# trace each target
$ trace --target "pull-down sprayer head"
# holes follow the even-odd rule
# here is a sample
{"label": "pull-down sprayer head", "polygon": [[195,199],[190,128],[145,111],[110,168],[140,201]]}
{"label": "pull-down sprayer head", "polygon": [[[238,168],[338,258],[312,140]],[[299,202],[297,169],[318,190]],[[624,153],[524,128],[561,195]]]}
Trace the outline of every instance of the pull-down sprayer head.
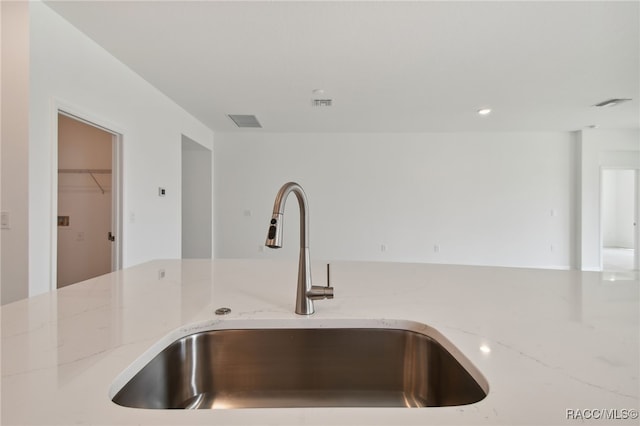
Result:
{"label": "pull-down sprayer head", "polygon": [[268,233],[267,238],[265,244],[267,247],[276,249],[282,247],[282,237],[283,239],[282,223],[283,215],[280,213],[274,213],[270,222],[270,225],[268,229]]}

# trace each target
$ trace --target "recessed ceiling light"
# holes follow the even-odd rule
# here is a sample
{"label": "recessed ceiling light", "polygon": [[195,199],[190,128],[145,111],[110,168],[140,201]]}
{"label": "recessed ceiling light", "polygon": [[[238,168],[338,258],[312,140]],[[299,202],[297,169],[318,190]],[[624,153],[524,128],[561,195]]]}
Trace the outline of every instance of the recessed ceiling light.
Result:
{"label": "recessed ceiling light", "polygon": [[493,111],[489,108],[482,108],[477,111],[477,112],[479,115],[484,116],[488,115]]}
{"label": "recessed ceiling light", "polygon": [[599,103],[592,106],[599,107],[609,107],[616,106],[620,104],[632,100],[629,98],[614,98]]}

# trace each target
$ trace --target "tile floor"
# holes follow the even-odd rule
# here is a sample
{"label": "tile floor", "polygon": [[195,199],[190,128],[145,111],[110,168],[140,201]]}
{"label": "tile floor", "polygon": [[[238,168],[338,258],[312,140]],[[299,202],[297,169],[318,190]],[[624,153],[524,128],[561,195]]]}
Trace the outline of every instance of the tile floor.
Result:
{"label": "tile floor", "polygon": [[602,277],[604,281],[633,280],[638,280],[640,277],[640,272],[633,269],[634,265],[634,249],[614,248],[608,248],[603,248],[602,257],[603,255],[603,268]]}

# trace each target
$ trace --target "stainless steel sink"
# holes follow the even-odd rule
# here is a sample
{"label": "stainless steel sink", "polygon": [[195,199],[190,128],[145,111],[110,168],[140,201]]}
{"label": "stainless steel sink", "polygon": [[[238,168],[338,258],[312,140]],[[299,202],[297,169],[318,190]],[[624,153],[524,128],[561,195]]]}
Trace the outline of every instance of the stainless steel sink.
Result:
{"label": "stainless steel sink", "polygon": [[269,407],[425,407],[472,404],[487,396],[488,384],[465,357],[464,363],[473,371],[466,370],[457,359],[464,358],[458,351],[456,358],[432,336],[409,330],[376,328],[276,328],[272,329],[230,329],[201,332],[178,339],[165,348],[129,380],[113,398],[114,403],[127,407],[157,409],[207,409]]}

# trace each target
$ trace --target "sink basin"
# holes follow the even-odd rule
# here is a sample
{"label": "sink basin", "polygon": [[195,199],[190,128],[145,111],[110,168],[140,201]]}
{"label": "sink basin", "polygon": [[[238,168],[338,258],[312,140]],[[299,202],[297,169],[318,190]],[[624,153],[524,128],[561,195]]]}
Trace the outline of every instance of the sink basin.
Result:
{"label": "sink basin", "polygon": [[[152,409],[207,409],[277,407],[423,407],[465,405],[482,400],[488,393],[487,381],[458,350],[435,330],[426,334],[406,329],[380,328],[256,328],[250,329],[225,329],[202,331],[179,338],[171,343],[128,380],[112,399],[116,404],[128,407]],[[454,356],[441,342],[453,349]]]}

